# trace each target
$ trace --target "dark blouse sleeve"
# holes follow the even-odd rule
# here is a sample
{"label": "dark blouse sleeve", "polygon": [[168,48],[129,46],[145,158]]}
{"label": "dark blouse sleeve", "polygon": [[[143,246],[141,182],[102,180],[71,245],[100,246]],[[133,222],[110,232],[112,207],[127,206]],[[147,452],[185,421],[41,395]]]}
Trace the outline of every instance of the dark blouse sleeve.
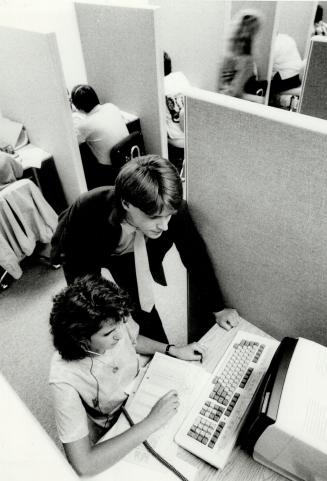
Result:
{"label": "dark blouse sleeve", "polygon": [[197,285],[203,294],[203,300],[210,308],[212,312],[216,312],[222,310],[225,306],[219,283],[217,279],[204,241],[197,229],[189,212],[186,202],[184,202],[178,212],[172,218],[170,224],[171,234],[174,242],[179,252],[181,259],[189,274]]}

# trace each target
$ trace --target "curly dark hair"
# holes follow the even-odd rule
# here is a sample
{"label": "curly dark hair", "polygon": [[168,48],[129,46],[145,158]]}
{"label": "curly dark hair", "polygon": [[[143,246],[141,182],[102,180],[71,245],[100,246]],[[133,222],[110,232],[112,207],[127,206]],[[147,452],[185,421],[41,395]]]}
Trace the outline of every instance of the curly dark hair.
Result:
{"label": "curly dark hair", "polygon": [[85,358],[87,354],[82,346],[88,343],[92,335],[99,331],[105,322],[110,321],[117,323],[121,321],[130,314],[131,306],[128,295],[115,284],[100,276],[88,275],[77,279],[54,297],[52,310],[50,314],[50,331],[53,337],[53,342],[55,347],[59,352],[63,359],[68,360],[76,360]]}

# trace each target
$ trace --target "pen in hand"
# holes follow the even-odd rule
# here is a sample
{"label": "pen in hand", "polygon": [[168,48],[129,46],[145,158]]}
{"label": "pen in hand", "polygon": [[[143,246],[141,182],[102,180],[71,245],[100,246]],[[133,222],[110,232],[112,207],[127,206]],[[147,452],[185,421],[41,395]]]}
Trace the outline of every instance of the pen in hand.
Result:
{"label": "pen in hand", "polygon": [[202,365],[203,361],[203,354],[200,352],[196,350],[194,350],[194,354],[199,355],[200,357],[199,361]]}

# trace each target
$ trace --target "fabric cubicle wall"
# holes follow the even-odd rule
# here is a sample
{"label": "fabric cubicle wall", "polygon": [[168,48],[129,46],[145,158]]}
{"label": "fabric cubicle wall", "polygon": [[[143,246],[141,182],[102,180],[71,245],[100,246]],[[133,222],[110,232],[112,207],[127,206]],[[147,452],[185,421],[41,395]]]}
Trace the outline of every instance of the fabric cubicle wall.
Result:
{"label": "fabric cubicle wall", "polygon": [[77,196],[86,190],[86,185],[77,142],[74,135],[72,119],[55,34],[23,30],[14,28],[0,26],[0,62],[2,66],[0,86],[0,106],[2,115],[12,120],[19,121],[25,125],[31,143],[52,154],[63,188],[68,203],[73,202]]}
{"label": "fabric cubicle wall", "polygon": [[210,0],[150,0],[151,4],[160,6],[159,16],[162,42],[163,49],[168,52],[172,60],[172,70],[183,72],[193,86],[212,91],[218,91],[219,66],[224,53],[226,32],[228,25],[230,13],[230,1],[219,2]]}
{"label": "fabric cubicle wall", "polygon": [[327,73],[327,38],[322,36],[315,36],[311,40],[307,64],[302,87],[302,93],[300,100],[299,111],[304,114],[325,119],[327,119],[326,83]]}
{"label": "fabric cubicle wall", "polygon": [[88,83],[94,87],[98,94],[101,102],[111,102],[117,105],[120,109],[137,115],[140,119],[146,152],[167,155],[167,142],[164,109],[163,76],[163,66],[162,53],[158,36],[158,7],[145,6],[141,8],[79,3],[75,3],[82,47],[86,68]]}
{"label": "fabric cubicle wall", "polygon": [[[229,97],[202,91],[195,91],[186,101],[187,155],[188,181],[187,190],[190,209],[209,249],[224,294],[229,305],[237,308],[241,316],[279,339],[287,335],[306,337],[327,345],[326,315],[327,309],[327,258],[326,253],[327,231],[327,161],[321,153],[327,151],[327,122]],[[193,300],[196,295],[190,283],[189,332],[201,321],[204,308],[199,312],[194,311]]]}
{"label": "fabric cubicle wall", "polygon": [[302,59],[306,57],[310,39],[313,29],[314,19],[317,3],[313,1],[293,1],[287,1],[283,0],[278,2],[278,32],[281,33],[290,35],[295,41]]}

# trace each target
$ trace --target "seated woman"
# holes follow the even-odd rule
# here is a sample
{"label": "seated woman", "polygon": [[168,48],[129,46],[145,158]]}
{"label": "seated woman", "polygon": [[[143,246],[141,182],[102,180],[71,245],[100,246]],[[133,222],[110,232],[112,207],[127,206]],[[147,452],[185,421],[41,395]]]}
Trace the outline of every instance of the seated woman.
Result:
{"label": "seated woman", "polygon": [[254,11],[240,11],[233,19],[227,53],[224,58],[221,66],[218,84],[218,92],[224,94],[236,97],[243,98],[245,93],[256,94],[257,87],[253,92],[253,84],[256,84],[256,67],[253,56],[253,45],[255,37],[259,31],[262,23],[258,13]]}
{"label": "seated woman", "polygon": [[23,168],[21,162],[15,158],[15,156],[6,152],[0,151],[0,190],[4,188],[9,184],[19,179],[23,176]]}
{"label": "seated woman", "polygon": [[271,94],[274,95],[284,91],[296,88],[301,86],[301,81],[305,63],[301,58],[295,40],[287,34],[278,33],[275,40],[273,50],[272,82],[271,83]]}
{"label": "seated woman", "polygon": [[184,107],[184,96],[191,84],[182,72],[172,72],[172,64],[171,59],[168,53],[164,51],[164,83],[166,106],[166,122],[168,142],[168,155],[169,159],[181,174],[184,158],[185,135],[184,128],[184,118],[185,114]]}
{"label": "seated woman", "polygon": [[118,172],[111,164],[110,154],[112,147],[129,135],[125,121],[118,107],[111,103],[100,104],[97,94],[91,86],[81,84],[74,87],[71,93],[71,100],[73,111],[73,120],[75,130],[79,144],[87,145],[91,152],[91,156],[84,147],[81,152],[88,187],[91,188],[103,185],[113,185]]}
{"label": "seated woman", "polygon": [[322,6],[318,4],[317,7],[314,22],[314,35],[318,35],[327,36],[327,26],[326,22],[324,22],[323,18],[324,14]]}
{"label": "seated woman", "polygon": [[56,419],[59,437],[63,444],[68,460],[80,475],[89,475],[97,473],[109,467],[125,456],[128,452],[147,439],[150,435],[167,422],[176,413],[179,404],[177,392],[172,390],[165,394],[152,408],[147,417],[123,433],[98,444],[94,444],[115,422],[128,396],[128,389],[138,373],[139,365],[138,354],[152,355],[156,352],[167,353],[180,359],[191,360],[199,360],[205,353],[204,348],[196,343],[180,347],[172,346],[138,335],[139,328],[130,316],[129,300],[122,290],[105,278],[89,275],[77,279],[54,298],[54,302],[50,318],[51,330],[56,350],[52,358],[49,382],[52,389]]}
{"label": "seated woman", "polygon": [[79,143],[86,141],[90,148],[100,164],[110,164],[110,151],[113,146],[129,134],[124,118],[119,109],[113,104],[109,103],[101,104],[96,93],[92,87],[88,85],[77,85],[72,89],[71,98],[72,103],[77,110],[77,114],[73,114],[74,123]]}

